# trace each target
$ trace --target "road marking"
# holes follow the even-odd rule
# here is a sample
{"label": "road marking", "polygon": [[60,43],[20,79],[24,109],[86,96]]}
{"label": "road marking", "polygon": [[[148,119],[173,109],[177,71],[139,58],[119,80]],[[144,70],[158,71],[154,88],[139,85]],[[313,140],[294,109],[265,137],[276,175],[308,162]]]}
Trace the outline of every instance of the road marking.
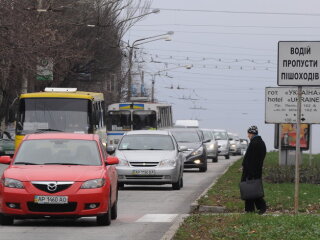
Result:
{"label": "road marking", "polygon": [[171,222],[179,215],[177,214],[147,214],[137,220],[136,222]]}

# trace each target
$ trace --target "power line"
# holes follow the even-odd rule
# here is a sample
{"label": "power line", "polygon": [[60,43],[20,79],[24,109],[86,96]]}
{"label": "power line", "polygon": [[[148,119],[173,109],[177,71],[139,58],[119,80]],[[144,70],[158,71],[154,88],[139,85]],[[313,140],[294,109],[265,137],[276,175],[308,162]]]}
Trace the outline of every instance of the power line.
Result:
{"label": "power line", "polygon": [[320,26],[311,27],[309,26],[268,26],[248,25],[225,25],[207,24],[141,24],[137,25],[134,25],[134,27],[148,27],[161,26],[173,26],[200,27],[214,27],[233,28],[253,28],[272,29],[319,29],[320,27]]}
{"label": "power line", "polygon": [[271,12],[255,11],[249,12],[251,11],[239,11],[219,10],[212,10],[192,9],[178,9],[162,8],[158,8],[162,11],[166,11],[185,12],[192,12],[211,13],[218,13],[237,14],[249,14],[268,15],[279,15],[298,16],[320,16],[320,13],[308,13],[282,12]]}
{"label": "power line", "polygon": [[[203,53],[215,55],[217,54],[226,55],[235,55],[252,56],[256,56],[267,57],[271,57],[269,56],[276,58],[276,54],[272,55],[253,54],[239,53],[235,53],[217,52],[212,52],[208,51],[204,52],[200,51],[182,50],[172,49],[163,49],[149,48],[145,48],[143,49],[150,50],[158,51],[169,52],[188,52],[190,53],[205,54]],[[202,44],[197,44],[200,45]]]}
{"label": "power line", "polygon": [[[174,32],[182,33],[199,34],[208,34],[227,35],[243,35],[262,36],[301,36],[301,33],[293,34],[287,34],[279,33],[281,34],[267,33],[243,33],[225,32],[218,32],[200,31],[180,31],[178,30]],[[147,30],[136,30],[134,31],[147,32],[157,32],[160,30],[149,30],[145,29]],[[304,38],[306,36],[313,37],[317,37],[320,35],[318,34],[314,35],[308,34],[304,34]]]}

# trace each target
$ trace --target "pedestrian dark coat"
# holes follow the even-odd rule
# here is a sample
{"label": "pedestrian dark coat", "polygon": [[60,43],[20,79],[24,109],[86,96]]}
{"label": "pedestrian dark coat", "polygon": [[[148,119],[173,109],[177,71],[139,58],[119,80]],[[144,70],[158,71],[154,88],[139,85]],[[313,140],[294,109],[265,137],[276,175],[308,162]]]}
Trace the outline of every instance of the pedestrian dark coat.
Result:
{"label": "pedestrian dark coat", "polygon": [[266,153],[266,147],[264,142],[260,136],[256,134],[251,140],[249,145],[247,149],[242,163],[243,169],[241,180],[241,181],[245,181],[247,179],[261,179],[262,177],[262,171],[263,163]]}

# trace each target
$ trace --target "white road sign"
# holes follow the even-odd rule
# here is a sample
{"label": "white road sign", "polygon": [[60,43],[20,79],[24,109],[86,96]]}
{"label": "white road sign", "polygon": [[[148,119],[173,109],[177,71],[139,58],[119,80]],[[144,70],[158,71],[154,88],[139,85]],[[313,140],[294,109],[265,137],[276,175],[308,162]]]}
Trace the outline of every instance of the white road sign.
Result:
{"label": "white road sign", "polygon": [[279,41],[278,44],[278,72],[277,77],[279,86],[320,86],[320,42],[288,41]]}
{"label": "white road sign", "polygon": [[[265,90],[265,123],[296,123],[297,119],[297,102],[298,98],[297,95],[298,87],[267,87]],[[301,108],[301,123],[318,124],[320,123],[320,87],[302,87]]]}

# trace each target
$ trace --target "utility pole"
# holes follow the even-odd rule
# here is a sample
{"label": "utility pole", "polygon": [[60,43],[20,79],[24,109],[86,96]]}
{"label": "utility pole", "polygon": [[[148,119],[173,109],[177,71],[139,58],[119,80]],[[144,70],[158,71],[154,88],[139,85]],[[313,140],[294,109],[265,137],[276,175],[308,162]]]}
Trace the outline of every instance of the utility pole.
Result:
{"label": "utility pole", "polygon": [[151,98],[151,102],[154,102],[154,94],[155,88],[154,90],[155,84],[155,78],[156,74],[153,74],[152,77],[152,89]]}

